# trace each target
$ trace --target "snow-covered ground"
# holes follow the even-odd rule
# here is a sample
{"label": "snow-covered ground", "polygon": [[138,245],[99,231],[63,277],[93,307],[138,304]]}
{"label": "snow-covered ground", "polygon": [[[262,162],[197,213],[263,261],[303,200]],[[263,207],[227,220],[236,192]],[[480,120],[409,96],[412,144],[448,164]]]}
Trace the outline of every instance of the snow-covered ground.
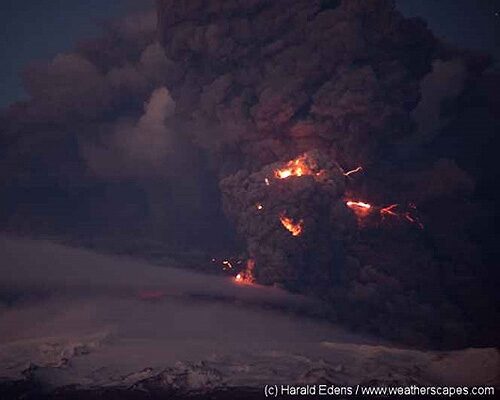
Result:
{"label": "snow-covered ground", "polygon": [[0,237],[0,378],[12,380],[32,377],[53,387],[76,385],[80,387],[137,387],[154,384],[189,390],[223,387],[262,387],[266,384],[291,384],[325,382],[351,385],[365,382],[385,384],[499,385],[500,358],[497,349],[469,349],[443,353],[401,349],[382,341],[348,332],[331,323],[306,316],[316,306],[313,301],[274,288],[238,284],[229,278],[205,275],[184,270],[154,266],[128,258],[103,255],[42,241],[12,239]]}

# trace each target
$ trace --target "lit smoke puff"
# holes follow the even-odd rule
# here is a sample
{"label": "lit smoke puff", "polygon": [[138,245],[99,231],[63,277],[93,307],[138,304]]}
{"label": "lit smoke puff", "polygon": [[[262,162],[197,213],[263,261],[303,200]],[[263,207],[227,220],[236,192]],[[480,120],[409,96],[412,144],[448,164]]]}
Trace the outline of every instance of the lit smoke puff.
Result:
{"label": "lit smoke puff", "polygon": [[345,187],[345,177],[339,167],[323,153],[314,150],[298,157],[294,160],[275,163],[263,167],[259,172],[251,173],[243,170],[223,179],[220,184],[223,197],[224,212],[234,221],[240,235],[246,240],[249,256],[255,260],[255,274],[258,282],[266,284],[279,284],[291,289],[303,291],[314,288],[316,294],[322,289],[326,289],[334,282],[342,260],[342,240],[352,223],[352,217],[347,210],[342,200]]}

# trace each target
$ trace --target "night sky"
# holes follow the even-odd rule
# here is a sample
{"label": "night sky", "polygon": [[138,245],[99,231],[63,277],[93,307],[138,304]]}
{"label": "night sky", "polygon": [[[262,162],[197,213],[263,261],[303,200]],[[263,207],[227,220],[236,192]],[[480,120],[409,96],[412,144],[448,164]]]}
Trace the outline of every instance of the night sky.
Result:
{"label": "night sky", "polygon": [[[1,57],[4,61],[1,66],[0,75],[2,90],[0,94],[0,108],[12,102],[23,98],[23,90],[20,76],[20,71],[26,63],[34,59],[48,59],[60,52],[69,50],[77,40],[97,34],[96,25],[111,18],[120,16],[134,10],[151,6],[152,0],[73,0],[69,1],[57,0],[42,2],[35,0],[3,0],[0,6],[1,44]],[[500,52],[498,44],[500,17],[500,0],[397,0],[398,7],[406,16],[419,16],[426,19],[435,34],[460,47],[486,50],[498,59]]]}

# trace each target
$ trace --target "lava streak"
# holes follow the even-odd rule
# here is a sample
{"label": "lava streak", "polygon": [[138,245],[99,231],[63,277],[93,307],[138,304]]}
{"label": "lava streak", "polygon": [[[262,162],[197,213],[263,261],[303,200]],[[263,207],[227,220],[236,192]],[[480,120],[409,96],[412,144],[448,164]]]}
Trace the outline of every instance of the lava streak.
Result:
{"label": "lava streak", "polygon": [[292,235],[293,236],[300,236],[303,230],[303,225],[304,223],[302,219],[295,223],[293,220],[282,213],[279,217],[281,223]]}
{"label": "lava streak", "polygon": [[282,169],[278,169],[274,171],[276,177],[280,179],[284,179],[293,176],[298,176],[298,177],[306,175],[313,175],[314,173],[307,163],[305,156],[301,156],[297,158],[288,162]]}

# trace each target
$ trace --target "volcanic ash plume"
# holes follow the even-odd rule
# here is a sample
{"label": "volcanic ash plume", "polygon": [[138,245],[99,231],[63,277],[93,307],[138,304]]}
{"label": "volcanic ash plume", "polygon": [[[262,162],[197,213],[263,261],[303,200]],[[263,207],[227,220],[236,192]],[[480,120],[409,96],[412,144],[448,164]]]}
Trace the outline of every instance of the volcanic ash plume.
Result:
{"label": "volcanic ash plume", "polygon": [[339,167],[325,154],[316,150],[304,154],[290,161],[272,163],[253,173],[242,170],[223,179],[220,184],[225,212],[234,221],[239,233],[246,240],[249,256],[256,261],[255,274],[258,281],[268,284],[280,284],[292,289],[321,291],[334,281],[336,270],[340,264],[342,245],[341,238],[347,228],[353,221],[342,200],[345,187],[345,176]]}
{"label": "volcanic ash plume", "polygon": [[176,116],[189,125],[188,134],[193,143],[206,151],[217,172],[225,212],[247,245],[248,254],[255,263],[256,282],[281,285],[333,301],[335,311],[346,321],[396,339],[417,343],[442,340],[460,343],[467,335],[466,319],[475,317],[476,311],[462,315],[454,305],[469,302],[455,276],[455,270],[464,271],[463,276],[474,280],[473,256],[456,256],[468,252],[470,240],[464,233],[460,246],[444,246],[459,232],[466,232],[466,197],[445,191],[459,181],[447,175],[462,176],[460,168],[430,168],[447,155],[423,146],[435,137],[442,122],[442,102],[457,97],[472,71],[464,55],[439,42],[420,19],[405,19],[390,0],[292,0],[286,1],[194,0],[187,2],[158,0],[160,41],[171,66],[165,84],[176,103]]}
{"label": "volcanic ash plume", "polygon": [[[484,188],[496,188],[495,162],[482,163],[484,149],[493,149],[483,137],[486,128],[492,140],[497,137],[495,106],[497,78],[479,79],[487,60],[441,43],[420,19],[403,17],[392,0],[156,0],[158,15],[149,11],[112,23],[99,38],[81,43],[69,53],[56,56],[52,61],[33,64],[23,73],[29,98],[0,115],[0,227],[22,231],[76,234],[93,239],[119,232],[137,247],[138,237],[180,251],[220,250],[224,258],[242,251],[234,243],[233,231],[219,207],[221,197],[226,215],[244,240],[249,258],[245,271],[225,265],[239,282],[275,283],[324,298],[346,323],[393,338],[419,344],[429,341],[456,345],[492,337],[498,289],[491,276],[497,276],[495,231],[485,230],[494,214],[487,193],[495,189],[474,190],[482,180]],[[491,265],[482,268],[481,252],[489,257]]]}

